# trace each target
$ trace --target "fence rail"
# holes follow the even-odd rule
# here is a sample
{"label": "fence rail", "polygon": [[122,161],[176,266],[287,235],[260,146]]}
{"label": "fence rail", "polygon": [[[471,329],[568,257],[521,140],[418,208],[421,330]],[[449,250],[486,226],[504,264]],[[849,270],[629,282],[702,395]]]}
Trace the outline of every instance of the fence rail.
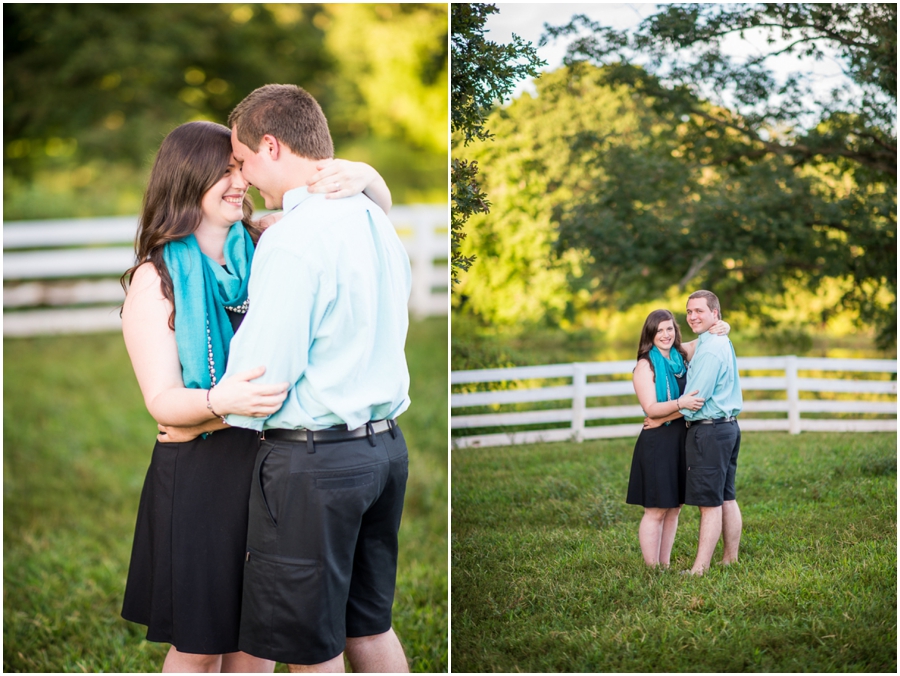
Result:
{"label": "fence rail", "polygon": [[[117,308],[125,298],[117,278],[133,264],[133,244],[138,217],[111,217],[104,218],[8,222],[3,227],[3,313],[4,335],[10,336],[119,330],[121,326]],[[445,205],[400,205],[392,208],[390,215],[410,258],[413,283],[409,306],[412,313],[418,316],[446,315],[448,311],[449,267],[448,211]]]}
{"label": "fence rail", "polygon": [[[470,429],[507,428],[497,432],[465,436],[454,434],[453,443],[457,448],[555,441],[638,436],[641,422],[587,425],[588,421],[644,418],[643,410],[635,403],[588,407],[588,399],[629,396],[636,401],[630,379],[589,383],[588,377],[630,375],[634,367],[634,360],[609,362],[578,363],[451,372],[451,386],[501,382],[513,385],[505,389],[450,394],[453,410],[557,402],[559,407],[519,411],[453,414],[450,428],[456,432]],[[785,392],[785,399],[745,399],[740,423],[743,431],[775,430],[798,434],[802,431],[897,431],[897,362],[890,360],[809,358],[779,356],[738,358],[742,391]],[[800,392],[880,395],[882,400],[862,400],[802,398]],[[800,376],[800,372],[881,374],[882,379]],[[891,415],[893,419],[803,418],[803,414]],[[536,386],[533,381],[569,379],[572,384]],[[787,414],[774,418],[752,418],[743,414]],[[532,426],[569,423],[569,427],[536,429]],[[784,372],[780,375],[744,375],[749,372],[773,372]]]}

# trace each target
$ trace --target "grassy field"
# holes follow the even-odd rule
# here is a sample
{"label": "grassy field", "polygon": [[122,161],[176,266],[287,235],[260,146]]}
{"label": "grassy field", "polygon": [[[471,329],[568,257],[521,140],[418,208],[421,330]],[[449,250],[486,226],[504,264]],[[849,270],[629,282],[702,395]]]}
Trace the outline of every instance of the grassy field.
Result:
{"label": "grassy field", "polygon": [[[155,425],[146,412],[119,334],[4,340],[4,517],[3,672],[159,672],[167,646],[144,641],[144,627],[126,622],[119,617],[139,495],[153,445]],[[447,671],[448,588],[447,567],[447,351],[446,318],[413,322],[407,344],[413,406],[400,418],[410,449],[410,474],[401,533],[400,569],[394,608],[394,626],[403,643],[413,672]]]}
{"label": "grassy field", "polygon": [[[744,434],[736,485],[744,522],[740,561],[730,567],[715,566],[701,579],[678,574],[694,562],[699,521],[697,508],[684,507],[669,572],[645,568],[636,535],[643,508],[624,504],[633,439],[458,450],[452,453],[452,669],[461,672],[896,672],[897,634],[896,434]],[[721,543],[713,560],[721,559]]]}

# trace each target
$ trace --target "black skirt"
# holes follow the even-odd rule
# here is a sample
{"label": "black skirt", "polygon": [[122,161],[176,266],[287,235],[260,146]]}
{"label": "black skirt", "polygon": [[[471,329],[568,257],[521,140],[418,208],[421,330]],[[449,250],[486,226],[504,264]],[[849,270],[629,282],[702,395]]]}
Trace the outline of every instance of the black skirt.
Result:
{"label": "black skirt", "polygon": [[664,425],[653,429],[643,429],[635,445],[626,502],[652,508],[671,508],[683,505],[685,497],[685,450],[686,426],[683,419],[675,419],[668,426]]}
{"label": "black skirt", "polygon": [[156,443],[141,496],[122,612],[124,619],[148,626],[147,640],[170,643],[182,652],[197,654],[222,654],[237,651],[250,489],[255,458],[259,445],[257,433],[248,429],[230,428],[184,443]]}

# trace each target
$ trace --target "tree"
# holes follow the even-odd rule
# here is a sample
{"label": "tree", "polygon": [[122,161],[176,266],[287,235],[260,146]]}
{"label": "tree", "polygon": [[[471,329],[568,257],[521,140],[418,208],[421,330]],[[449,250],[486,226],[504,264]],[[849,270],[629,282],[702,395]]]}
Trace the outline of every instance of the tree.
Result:
{"label": "tree", "polygon": [[286,3],[246,4],[48,4],[4,3],[4,193],[7,218],[37,218],[135,212],[150,163],[164,135],[180,123],[199,118],[224,123],[233,107],[254,88],[271,82],[296,83],[314,94],[326,113],[338,153],[373,164],[389,182],[396,201],[446,201],[447,167],[447,83],[449,78],[447,5],[407,3],[350,4]]}
{"label": "tree", "polygon": [[337,88],[343,102],[340,111],[328,121],[333,126],[345,126],[349,136],[367,128],[384,139],[411,141],[418,146],[443,155],[444,177],[446,182],[448,57],[447,42],[447,5],[400,3],[349,3],[329,5],[325,43],[338,64],[329,88]]}
{"label": "tree", "polygon": [[283,6],[167,4],[4,4],[4,135],[7,161],[16,173],[28,173],[48,143],[66,142],[80,160],[96,157],[142,164],[156,151],[163,136],[178,123],[201,118],[225,123],[230,110],[252,89],[267,82],[300,82],[326,106],[331,102],[321,76],[333,69],[333,61],[323,45],[323,32],[312,19],[323,10],[319,5],[302,6],[285,13]]}
{"label": "tree", "polygon": [[[799,168],[777,153],[743,166],[709,165],[693,156],[693,146],[685,140],[690,124],[657,111],[655,98],[636,95],[629,87],[608,85],[608,69],[585,65],[543,74],[535,97],[526,94],[487,119],[497,140],[476,146],[472,158],[484,166],[484,185],[494,198],[497,217],[476,216],[463,251],[483,258],[460,283],[459,292],[467,297],[466,309],[491,326],[585,326],[599,309],[620,310],[666,296],[673,287],[713,288],[728,309],[750,312],[763,327],[776,328],[779,313],[790,304],[792,291],[802,284],[810,288],[842,286],[848,294],[856,289],[872,306],[856,308],[866,313],[866,324],[887,325],[894,302],[882,277],[894,256],[892,210],[896,198],[888,192],[861,191],[836,164]],[[827,321],[829,308],[822,308],[822,315],[809,317],[816,325]],[[727,136],[710,141],[726,147]],[[707,104],[712,115],[720,111]]]}
{"label": "tree", "polygon": [[[486,39],[484,25],[489,15],[498,11],[495,5],[481,4],[453,3],[451,7],[451,131],[461,136],[463,147],[475,140],[484,141],[492,138],[484,122],[496,103],[507,99],[518,81],[529,76],[537,76],[539,68],[545,64],[537,55],[531,44],[514,35],[512,44],[500,45]],[[485,194],[479,187],[477,163],[466,161],[455,152],[451,164],[451,188],[452,206],[451,229],[451,275],[454,284],[458,282],[458,270],[468,270],[475,258],[461,255],[460,244],[465,237],[464,224],[473,213],[488,213],[490,205]],[[458,142],[454,140],[454,151],[458,150]]]}
{"label": "tree", "polygon": [[[640,282],[630,265],[644,259],[658,282],[715,284],[739,303],[764,305],[767,295],[780,293],[788,279],[798,279],[814,290],[826,277],[845,281],[844,304],[878,327],[881,347],[896,344],[896,5],[862,4],[814,4],[716,5],[669,5],[640,24],[633,34],[604,27],[580,15],[562,27],[547,27],[546,40],[577,35],[566,54],[573,83],[582,77],[586,61],[602,65],[601,80],[611,87],[622,86],[647,101],[669,133],[671,150],[684,167],[680,199],[676,182],[663,200],[658,198],[666,183],[637,186],[635,169],[620,172],[610,183],[580,203],[558,209],[561,247],[583,248],[608,264],[602,277]],[[838,52],[850,80],[827,97],[812,97],[810,77],[795,73],[779,84],[765,63],[777,54],[800,52],[821,59],[828,48]],[[735,63],[720,51],[723,37],[752,30],[765,31],[770,49],[742,63]],[[619,152],[597,160],[604,164],[616,156],[623,168],[637,157]],[[681,222],[690,239],[684,242],[670,221]],[[689,261],[678,252],[697,249]]]}
{"label": "tree", "polygon": [[[865,168],[896,177],[896,4],[815,4],[794,3],[788,4],[671,4],[642,22],[632,35],[605,27],[580,14],[562,27],[548,27],[540,43],[589,31],[568,45],[566,64],[588,61],[616,67],[608,71],[609,84],[625,84],[659,100],[657,107],[683,115],[695,115],[706,124],[737,132],[742,144],[741,157],[752,159],[768,152],[787,155],[794,161],[848,159]],[[780,84],[765,63],[780,54],[801,54],[822,60],[828,50],[837,51],[848,79],[846,86],[833,89],[828,98],[814,95],[809,74],[793,73]],[[751,30],[763,31],[769,49],[743,62],[736,62],[721,51],[722,39],[734,34],[744,35]],[[701,101],[709,99],[718,104],[718,111],[704,110]],[[644,60],[646,70],[631,67],[638,60]],[[782,134],[780,139],[771,138],[776,129]]]}

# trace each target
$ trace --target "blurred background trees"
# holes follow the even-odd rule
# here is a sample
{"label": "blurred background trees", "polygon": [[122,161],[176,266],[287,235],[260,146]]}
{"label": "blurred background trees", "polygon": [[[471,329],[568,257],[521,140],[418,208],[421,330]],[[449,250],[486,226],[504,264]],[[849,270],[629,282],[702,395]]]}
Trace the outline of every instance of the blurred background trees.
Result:
{"label": "blurred background trees", "polygon": [[447,173],[447,5],[435,4],[61,4],[4,4],[4,215],[6,219],[124,214],[137,213],[145,178],[162,137],[178,124],[200,118],[224,123],[232,107],[256,87],[273,82],[298,84],[314,94],[328,116],[338,155],[371,163],[386,177],[397,203],[445,201]]}

